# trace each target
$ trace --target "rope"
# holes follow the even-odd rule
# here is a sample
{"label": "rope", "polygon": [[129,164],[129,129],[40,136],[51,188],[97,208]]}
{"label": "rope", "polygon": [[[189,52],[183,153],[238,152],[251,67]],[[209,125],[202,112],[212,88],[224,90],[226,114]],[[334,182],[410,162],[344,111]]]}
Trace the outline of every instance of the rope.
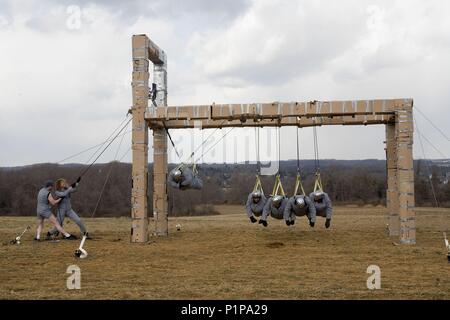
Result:
{"label": "rope", "polygon": [[199,157],[194,161],[195,162],[193,163],[198,162],[199,158],[200,160],[202,156],[206,154],[212,149],[221,141],[231,132],[237,127],[232,127],[229,131],[224,134],[221,138],[206,151],[201,154],[200,157]]}
{"label": "rope", "polygon": [[[280,195],[285,196],[285,192],[282,185],[279,173],[276,177],[275,182],[272,193],[272,196]],[[278,192],[282,191],[281,192],[281,193]]]}
{"label": "rope", "polygon": [[[436,205],[436,207],[440,207],[436,194],[434,186],[431,178],[429,160],[426,158],[424,145],[423,144],[422,138],[426,140],[432,147],[446,159],[447,157],[428,140],[425,136],[421,134],[415,117],[414,122],[416,127],[416,131],[418,134],[422,152],[424,158],[426,163],[427,170],[427,174],[430,184],[433,195]],[[447,258],[450,262],[450,247],[445,230],[444,223],[444,214],[441,217],[441,224],[444,238],[444,242],[447,252]],[[419,112],[448,142],[450,140],[441,129],[430,120],[424,113],[420,111],[420,109],[416,107]]]}
{"label": "rope", "polygon": [[181,161],[181,158],[177,150],[174,142],[164,121],[163,120],[163,125],[166,132],[173,147],[179,160]]}
{"label": "rope", "polygon": [[321,179],[320,172],[316,172],[316,176],[313,192],[319,191],[323,191],[322,183]]}
{"label": "rope", "polygon": [[304,188],[302,183],[300,174],[297,174],[295,185],[294,193],[293,196],[299,195],[298,194],[299,187],[302,192],[302,195],[306,195]]}
{"label": "rope", "polygon": [[300,171],[300,153],[299,148],[300,150],[299,143],[299,127],[297,127],[296,129],[296,133],[297,149],[296,147],[297,153],[297,172],[299,175]]}
{"label": "rope", "polygon": [[[106,139],[108,140],[103,141],[100,143],[88,148],[83,150],[64,159],[56,162],[58,164],[60,164],[68,160],[76,157],[93,149],[100,146],[104,145],[105,143],[110,141],[110,139]],[[129,130],[118,136],[120,137],[129,133],[133,131],[131,130]],[[92,159],[92,156],[91,157]]]}
{"label": "rope", "polygon": [[313,138],[314,144],[314,152],[315,162],[316,172],[319,172],[320,170],[319,150],[318,143],[316,126],[313,127],[313,132],[314,140]]}
{"label": "rope", "polygon": [[323,188],[320,173],[320,169],[319,150],[317,134],[316,126],[313,127],[314,143],[314,154],[315,160],[316,174],[315,172],[316,177],[313,192],[319,191],[323,191]]}
{"label": "rope", "polygon": [[450,141],[450,138],[430,119],[417,107],[415,107],[420,114],[442,135],[447,141]]}
{"label": "rope", "polygon": [[[112,172],[112,170],[116,162],[118,154],[122,145],[124,136],[123,134],[119,144],[118,149],[117,149],[115,154],[114,159],[111,163],[105,180],[103,185],[98,199],[95,207],[91,216],[91,218],[94,217],[95,214],[98,208],[104,192],[105,188],[110,177]],[[125,154],[121,159],[128,153],[131,148],[125,153]],[[127,127],[129,123],[128,121],[127,125]]]}
{"label": "rope", "polygon": [[255,139],[256,157],[257,164],[256,169],[257,175],[258,177],[261,173],[260,158],[260,147],[259,140],[260,142],[259,131],[259,127],[255,127]]}
{"label": "rope", "polygon": [[85,163],[86,164],[90,162],[92,158],[96,155],[106,143],[107,142],[109,142],[117,130],[122,127],[123,123],[127,120],[128,116],[128,114],[127,114],[124,120],[120,123],[118,127],[116,127],[106,140],[102,143],[101,143],[99,147],[89,158]]}
{"label": "rope", "polygon": [[429,164],[429,160],[426,158],[425,151],[422,139],[422,136],[419,129],[416,119],[414,119],[416,130],[418,134],[423,156],[424,157],[427,169],[427,174],[430,184],[433,196],[435,201],[436,207],[439,207],[439,202],[438,202],[434,186],[431,179],[431,174]]}
{"label": "rope", "polygon": [[298,193],[299,187],[302,192],[302,195],[306,195],[302,182],[301,178],[300,165],[300,153],[299,134],[299,127],[297,127],[296,130],[296,138],[297,144],[296,148],[297,152],[297,173],[294,191],[293,197],[294,196],[298,195]]}
{"label": "rope", "polygon": [[[101,152],[87,168],[83,170],[79,176],[80,177],[81,177],[89,171],[89,170],[93,165],[107,149],[117,138],[122,131],[126,128],[132,119],[131,117],[126,124],[126,125],[121,128],[120,130],[115,136],[107,145]],[[122,137],[123,139],[123,136]]]}
{"label": "rope", "polygon": [[253,189],[253,192],[260,191],[263,195],[264,193],[261,181],[259,175],[256,175],[256,182]]}

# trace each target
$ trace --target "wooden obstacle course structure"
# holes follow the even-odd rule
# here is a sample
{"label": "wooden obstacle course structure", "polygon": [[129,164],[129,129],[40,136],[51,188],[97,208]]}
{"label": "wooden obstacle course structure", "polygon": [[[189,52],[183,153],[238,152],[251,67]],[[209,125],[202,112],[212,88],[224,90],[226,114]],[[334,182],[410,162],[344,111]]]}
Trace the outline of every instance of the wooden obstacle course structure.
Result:
{"label": "wooden obstacle course structure", "polygon": [[[132,140],[132,218],[131,241],[140,243],[148,241],[148,216],[147,212],[148,200],[148,132],[150,128],[153,133],[153,216],[155,223],[154,235],[168,235],[167,156],[167,129],[245,127],[271,127],[290,126],[303,127],[329,125],[378,125],[382,124],[386,126],[387,192],[387,207],[389,222],[389,235],[399,237],[402,244],[416,244],[414,201],[413,139],[413,99],[401,99],[340,101],[281,102],[242,104],[220,104],[189,106],[167,106],[167,61],[165,53],[145,35],[134,35],[132,39],[133,55],[133,73],[132,77],[133,105],[131,110],[133,117]],[[149,62],[153,63],[154,81],[156,85],[156,97],[149,107]]]}

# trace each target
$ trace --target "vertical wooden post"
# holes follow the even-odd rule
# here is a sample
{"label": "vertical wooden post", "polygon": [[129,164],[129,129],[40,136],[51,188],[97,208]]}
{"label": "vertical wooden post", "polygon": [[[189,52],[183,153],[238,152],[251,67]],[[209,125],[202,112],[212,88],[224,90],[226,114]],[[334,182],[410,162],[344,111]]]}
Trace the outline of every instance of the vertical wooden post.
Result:
{"label": "vertical wooden post", "polygon": [[388,220],[389,236],[400,236],[399,204],[398,199],[397,176],[397,171],[396,136],[396,128],[395,123],[388,123],[386,126],[386,155],[387,167],[386,165],[387,173],[387,192],[386,197],[388,216]]}
{"label": "vertical wooden post", "polygon": [[[155,222],[155,235],[162,236],[168,236],[168,207],[167,184],[168,165],[167,164],[167,134],[164,128],[153,129],[153,155],[154,159],[153,170],[153,179],[154,183],[153,190],[153,211]],[[154,80],[156,84],[157,95],[155,101],[157,108],[163,108],[167,107],[167,60],[163,51],[162,56],[163,64],[154,64]]]}
{"label": "vertical wooden post", "polygon": [[400,242],[404,244],[416,244],[415,214],[414,181],[413,158],[413,116],[412,109],[413,105],[411,100],[406,100],[396,111],[397,168],[397,181],[399,200],[400,234]]}
{"label": "vertical wooden post", "polygon": [[133,62],[132,85],[132,94],[133,102],[132,113],[133,117],[132,124],[132,178],[131,211],[132,222],[131,233],[131,242],[143,243],[148,241],[148,218],[147,214],[148,194],[148,125],[145,119],[145,112],[148,106],[148,95],[149,91],[148,82],[149,78],[148,39],[145,35],[136,35],[132,37],[132,52]]}

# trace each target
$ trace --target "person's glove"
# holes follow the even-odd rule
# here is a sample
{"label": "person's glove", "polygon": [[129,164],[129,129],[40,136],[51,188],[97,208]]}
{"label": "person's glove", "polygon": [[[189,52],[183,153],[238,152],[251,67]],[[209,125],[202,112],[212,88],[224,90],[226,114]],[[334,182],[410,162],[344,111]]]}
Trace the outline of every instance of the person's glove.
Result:
{"label": "person's glove", "polygon": [[309,223],[310,227],[314,227],[315,226],[315,222],[310,221]]}
{"label": "person's glove", "polygon": [[81,176],[77,178],[76,183],[79,183],[81,180]]}
{"label": "person's glove", "polygon": [[253,215],[252,217],[251,215],[250,220],[252,223],[256,223],[257,221],[257,220]]}
{"label": "person's glove", "polygon": [[329,228],[331,224],[331,219],[326,219],[325,226],[327,228]]}
{"label": "person's glove", "polygon": [[76,188],[77,184],[76,182],[72,183],[71,186],[72,188]]}
{"label": "person's glove", "polygon": [[265,227],[269,226],[268,225],[267,221],[263,220],[259,220],[259,224],[261,224]]}

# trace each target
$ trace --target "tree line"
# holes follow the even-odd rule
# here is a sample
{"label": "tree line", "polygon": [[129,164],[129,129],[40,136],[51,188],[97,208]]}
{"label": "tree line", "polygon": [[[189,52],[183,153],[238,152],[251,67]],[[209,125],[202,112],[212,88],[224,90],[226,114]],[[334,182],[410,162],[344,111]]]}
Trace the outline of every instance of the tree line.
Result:
{"label": "tree line", "polygon": [[[169,215],[174,216],[205,215],[216,213],[213,205],[226,204],[244,205],[248,194],[253,189],[257,168],[256,164],[203,164],[198,166],[200,176],[203,180],[204,188],[200,191],[182,191],[168,188],[169,204]],[[378,205],[386,205],[386,162],[382,160],[322,160],[319,165],[324,188],[335,204]],[[81,216],[91,216],[97,206],[96,217],[115,216],[129,216],[130,212],[131,184],[131,164],[127,163],[112,162],[105,164],[96,164],[84,175],[77,191],[72,198],[73,207]],[[71,184],[86,166],[75,164],[58,165],[54,164],[39,164],[29,166],[9,168],[0,168],[0,215],[19,215],[24,216],[35,215],[37,192],[46,180],[51,179],[66,178]],[[436,164],[430,161],[418,160],[415,164],[415,190],[417,206],[435,206],[437,201],[442,207],[450,207],[450,184],[448,180],[450,168]],[[281,161],[279,167],[279,171],[285,191],[289,196],[293,193],[297,170],[297,161]],[[301,173],[306,193],[312,192],[316,169],[314,160],[303,160],[301,164]],[[266,194],[271,192],[274,181],[274,176],[262,176],[261,180]],[[152,216],[152,164],[149,164],[149,215]],[[110,171],[109,180],[105,180]],[[175,167],[170,164],[169,169]]]}

